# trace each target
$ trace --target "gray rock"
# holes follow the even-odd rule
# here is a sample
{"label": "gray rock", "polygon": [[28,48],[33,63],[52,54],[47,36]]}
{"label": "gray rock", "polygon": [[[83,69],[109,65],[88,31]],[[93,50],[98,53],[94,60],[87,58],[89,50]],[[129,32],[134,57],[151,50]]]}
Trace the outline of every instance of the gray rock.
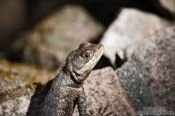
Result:
{"label": "gray rock", "polygon": [[143,70],[141,69],[140,64],[138,64],[134,62],[127,62],[127,63],[122,66],[122,67],[117,70],[117,76],[119,79],[121,84],[125,89],[127,91],[127,95],[128,95],[130,100],[134,107],[137,111],[141,111],[146,107],[153,107],[155,106],[153,100],[153,98],[151,90],[145,81],[144,78]]}
{"label": "gray rock", "polygon": [[32,96],[36,86],[36,85],[32,84],[36,82],[45,83],[50,79],[53,78],[56,73],[55,71],[48,71],[44,69],[39,69],[35,67],[27,65],[21,64],[11,63],[5,60],[0,60],[0,116],[25,116],[26,113],[29,105],[31,96]]}
{"label": "gray rock", "polygon": [[2,103],[0,103],[0,115],[3,116],[26,116],[26,111],[27,113],[28,106],[30,102],[30,98],[32,94],[28,94],[28,95],[17,97],[11,100],[6,101]]}
{"label": "gray rock", "polygon": [[15,53],[20,54],[20,56],[24,61],[49,68],[56,68],[64,64],[66,57],[71,50],[76,48],[81,43],[85,41],[91,41],[95,39],[103,30],[103,26],[96,21],[89,15],[85,9],[79,6],[73,5],[71,6],[67,5],[69,6],[65,6],[61,9],[58,9],[56,12],[36,26],[31,32],[28,32],[22,36],[20,40],[15,44],[13,48]]}
{"label": "gray rock", "polygon": [[[86,93],[88,106],[88,111],[90,116],[104,116],[108,115],[113,116],[129,116],[127,115],[134,116],[135,114],[134,110],[132,107],[129,100],[128,99],[124,89],[122,88],[118,79],[116,76],[115,72],[112,68],[108,67],[102,69],[93,71],[85,82],[84,84],[84,88]],[[73,115],[78,116],[77,112]]]}
{"label": "gray rock", "polygon": [[56,73],[56,71],[48,71],[45,69],[39,69],[35,67],[27,65],[21,64],[11,63],[5,60],[0,60],[0,116],[25,116],[29,105],[31,96],[32,96],[34,91],[36,87],[36,85],[32,83],[39,83],[39,82],[44,84],[45,83],[52,78],[53,78]]}
{"label": "gray rock", "polygon": [[175,77],[175,70],[174,72],[175,66],[175,26],[171,27],[158,31],[148,38],[144,40],[135,48],[133,53],[129,59],[122,67],[117,70],[117,76],[122,84],[122,85],[127,91],[129,97],[136,108],[138,110],[143,110],[145,106],[150,106],[161,107],[170,111],[174,111],[175,114],[175,111]]}
{"label": "gray rock", "polygon": [[141,41],[146,37],[153,33],[156,30],[166,26],[168,23],[164,20],[157,16],[152,14],[136,10],[137,9],[122,9],[121,13],[119,15],[115,21],[111,24],[109,28],[104,35],[101,42],[105,47],[105,55],[110,59],[112,63],[114,63],[116,54],[122,59],[129,58],[132,53],[133,49],[131,48],[136,45],[137,42]]}

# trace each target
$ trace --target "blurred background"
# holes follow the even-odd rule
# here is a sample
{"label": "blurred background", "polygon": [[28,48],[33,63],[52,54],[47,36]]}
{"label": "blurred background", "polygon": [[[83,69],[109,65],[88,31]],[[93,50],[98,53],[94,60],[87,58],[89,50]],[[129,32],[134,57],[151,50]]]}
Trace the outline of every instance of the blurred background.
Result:
{"label": "blurred background", "polygon": [[[153,15],[153,21],[154,17],[158,18],[156,23],[160,20],[167,20],[158,25],[154,23],[151,25],[146,27],[150,28],[144,32],[144,36],[148,35],[159,28],[163,27],[162,24],[168,21],[171,22],[174,20],[175,14],[175,4],[173,0],[168,0],[167,2],[163,0],[141,0],[112,0],[108,1],[104,0],[61,0],[15,0],[0,0],[0,58],[6,58],[12,61],[19,62],[26,62],[30,64],[33,64],[46,67],[50,69],[57,68],[63,63],[65,58],[70,51],[74,49],[83,41],[87,41],[96,43],[104,40],[104,34],[110,25],[114,25],[113,22],[121,18],[117,19],[118,16],[124,18],[124,20],[128,20],[130,13],[129,9],[136,10],[132,12],[136,12],[134,18],[136,19],[134,23],[140,22],[134,25],[140,26],[144,23],[150,23],[146,21],[149,17],[137,16],[137,11],[141,13],[146,16],[149,15]],[[109,58],[113,60],[108,62],[108,58],[102,58],[106,61],[98,67],[109,65],[111,65],[110,62],[114,62],[115,58]],[[120,66],[123,62],[119,56],[117,66]],[[146,19],[143,22],[139,20],[140,17]],[[120,23],[128,23],[128,21],[124,22],[117,21]],[[151,21],[152,16],[151,18],[147,21]],[[138,37],[143,39],[143,36]],[[109,42],[113,40],[108,39]],[[108,57],[114,57],[113,55]],[[126,31],[127,34],[127,30],[122,30]]]}

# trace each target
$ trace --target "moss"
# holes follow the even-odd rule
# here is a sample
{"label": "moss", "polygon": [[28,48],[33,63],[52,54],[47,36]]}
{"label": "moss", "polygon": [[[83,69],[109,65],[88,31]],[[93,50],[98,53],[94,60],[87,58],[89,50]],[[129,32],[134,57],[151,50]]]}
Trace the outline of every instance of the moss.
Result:
{"label": "moss", "polygon": [[2,93],[0,93],[0,103],[1,103],[8,100],[14,99],[14,98],[27,95],[33,92],[35,89],[37,85],[35,84],[30,84],[32,85],[28,85],[21,87],[19,86],[13,89],[10,89]]}
{"label": "moss", "polygon": [[10,81],[12,80],[11,75],[12,74],[8,71],[5,71],[0,69],[0,75],[4,80],[5,81],[9,82]]}
{"label": "moss", "polygon": [[51,79],[56,75],[56,71],[51,71],[44,69],[38,68],[30,65],[24,64],[22,64],[12,63],[5,60],[0,60],[0,103],[8,100],[13,99],[17,97],[30,94],[35,88],[36,86],[37,85],[32,83],[39,83],[44,84]]}

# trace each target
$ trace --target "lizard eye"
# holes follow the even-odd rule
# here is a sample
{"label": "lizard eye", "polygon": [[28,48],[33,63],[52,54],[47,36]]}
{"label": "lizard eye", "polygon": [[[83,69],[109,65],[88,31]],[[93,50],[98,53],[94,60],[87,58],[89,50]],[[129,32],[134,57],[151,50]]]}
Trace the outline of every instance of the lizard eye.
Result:
{"label": "lizard eye", "polygon": [[85,56],[84,54],[85,58],[89,58],[90,56],[90,54],[85,54]]}
{"label": "lizard eye", "polygon": [[82,54],[81,55],[82,58],[90,58],[92,54],[92,52],[90,51],[88,51]]}

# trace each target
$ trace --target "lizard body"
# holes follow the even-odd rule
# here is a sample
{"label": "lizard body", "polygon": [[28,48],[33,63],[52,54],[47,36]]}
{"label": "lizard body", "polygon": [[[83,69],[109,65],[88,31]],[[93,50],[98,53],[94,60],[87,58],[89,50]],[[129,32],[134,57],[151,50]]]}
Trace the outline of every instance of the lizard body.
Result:
{"label": "lizard body", "polygon": [[93,44],[89,43],[85,42],[87,43],[82,43],[79,47],[79,48],[71,52],[68,56],[65,64],[57,76],[47,84],[46,83],[46,87],[47,91],[41,104],[38,111],[37,116],[72,116],[76,103],[77,105],[80,116],[87,116],[86,108],[86,104],[85,100],[86,100],[83,88],[83,83],[84,81],[92,70],[101,57],[103,53],[104,49],[102,45],[100,44]]}

